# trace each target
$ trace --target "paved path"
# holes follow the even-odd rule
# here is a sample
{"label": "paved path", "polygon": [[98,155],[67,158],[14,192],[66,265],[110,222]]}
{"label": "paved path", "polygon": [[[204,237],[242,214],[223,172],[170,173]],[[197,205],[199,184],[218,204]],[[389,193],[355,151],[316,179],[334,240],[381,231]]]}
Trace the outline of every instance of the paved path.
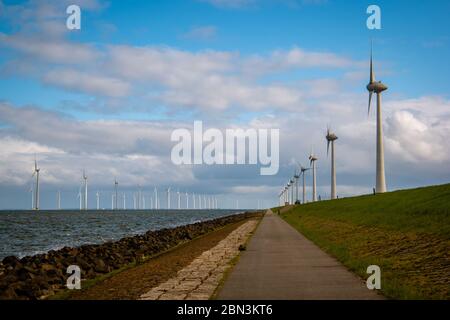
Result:
{"label": "paved path", "polygon": [[383,297],[375,292],[367,289],[365,283],[336,260],[325,253],[282,219],[268,211],[249,243],[246,250],[242,253],[239,261],[229,275],[217,297],[219,299],[235,299],[239,300],[252,299],[262,300],[279,299],[299,300],[304,299],[382,299]]}
{"label": "paved path", "polygon": [[206,300],[210,298],[219,284],[225,272],[229,267],[231,260],[239,254],[239,246],[245,244],[249,237],[256,227],[257,220],[251,220],[241,225],[220,242],[214,247],[204,252],[187,266],[178,272],[176,277],[172,278],[147,292],[139,297],[143,300]]}

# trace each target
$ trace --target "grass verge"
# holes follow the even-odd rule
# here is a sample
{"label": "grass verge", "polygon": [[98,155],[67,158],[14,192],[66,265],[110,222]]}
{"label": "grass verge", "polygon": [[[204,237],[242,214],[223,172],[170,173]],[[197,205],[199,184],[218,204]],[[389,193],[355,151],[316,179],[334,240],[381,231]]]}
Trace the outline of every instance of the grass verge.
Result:
{"label": "grass verge", "polygon": [[352,271],[367,279],[366,267],[370,265],[378,265],[381,269],[382,292],[386,297],[396,299],[450,299],[450,184],[398,191],[382,194],[356,197],[298,205],[280,213],[282,218],[328,253],[334,256]]}

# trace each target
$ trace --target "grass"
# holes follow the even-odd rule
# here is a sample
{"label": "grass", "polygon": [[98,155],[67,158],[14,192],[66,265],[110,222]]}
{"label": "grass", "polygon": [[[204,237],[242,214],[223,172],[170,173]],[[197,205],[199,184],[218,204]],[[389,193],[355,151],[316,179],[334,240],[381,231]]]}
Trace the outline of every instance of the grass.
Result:
{"label": "grass", "polygon": [[[443,185],[391,192],[383,194],[371,195],[312,203],[294,206],[288,210],[281,210],[280,216],[324,250],[334,256],[351,270],[363,278],[367,278],[366,269],[371,263],[381,267],[382,292],[386,297],[397,299],[450,299],[450,184]],[[279,212],[276,207],[273,212]]]}

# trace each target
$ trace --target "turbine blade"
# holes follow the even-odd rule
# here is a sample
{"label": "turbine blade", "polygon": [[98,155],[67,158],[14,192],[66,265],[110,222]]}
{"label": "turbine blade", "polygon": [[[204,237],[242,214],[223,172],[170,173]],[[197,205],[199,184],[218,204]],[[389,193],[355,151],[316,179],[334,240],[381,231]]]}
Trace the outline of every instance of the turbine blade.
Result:
{"label": "turbine blade", "polygon": [[371,90],[369,93],[368,111],[368,116],[370,115],[370,111],[372,96],[373,92]]}

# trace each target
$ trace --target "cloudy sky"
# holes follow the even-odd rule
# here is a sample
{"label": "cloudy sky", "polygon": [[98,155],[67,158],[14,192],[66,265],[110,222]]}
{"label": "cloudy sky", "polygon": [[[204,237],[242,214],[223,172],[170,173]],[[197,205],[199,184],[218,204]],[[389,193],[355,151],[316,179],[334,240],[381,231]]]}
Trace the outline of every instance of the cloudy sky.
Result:
{"label": "cloudy sky", "polygon": [[[110,207],[114,178],[118,179],[121,190],[130,196],[140,186],[149,196],[154,187],[217,195],[222,206],[233,207],[237,198],[241,207],[267,206],[275,204],[280,188],[294,172],[296,160],[306,165],[311,146],[318,155],[318,193],[324,198],[329,196],[330,165],[326,153],[325,129],[329,124],[339,138],[336,143],[338,195],[347,196],[371,192],[375,182],[375,114],[367,115],[367,90],[370,42],[373,38],[376,76],[390,87],[383,95],[383,112],[387,185],[389,190],[450,182],[450,106],[449,89],[450,25],[448,21],[450,1],[375,1],[382,9],[382,30],[370,31],[366,27],[368,1],[308,0],[210,0],[156,1],[48,0],[0,1],[0,208],[29,208],[31,177],[35,154],[41,168],[41,208],[55,208],[57,191],[61,190],[63,207],[75,209],[83,168],[87,171],[90,186],[89,207],[95,207],[95,191],[102,192],[102,207]],[[280,170],[276,176],[261,176],[257,165],[224,166],[216,165],[175,166],[169,159],[174,143],[170,141],[171,132],[178,128],[192,128],[194,120],[202,120],[205,128],[280,128]],[[66,27],[66,7],[77,3],[82,9],[81,30],[70,31]]]}

